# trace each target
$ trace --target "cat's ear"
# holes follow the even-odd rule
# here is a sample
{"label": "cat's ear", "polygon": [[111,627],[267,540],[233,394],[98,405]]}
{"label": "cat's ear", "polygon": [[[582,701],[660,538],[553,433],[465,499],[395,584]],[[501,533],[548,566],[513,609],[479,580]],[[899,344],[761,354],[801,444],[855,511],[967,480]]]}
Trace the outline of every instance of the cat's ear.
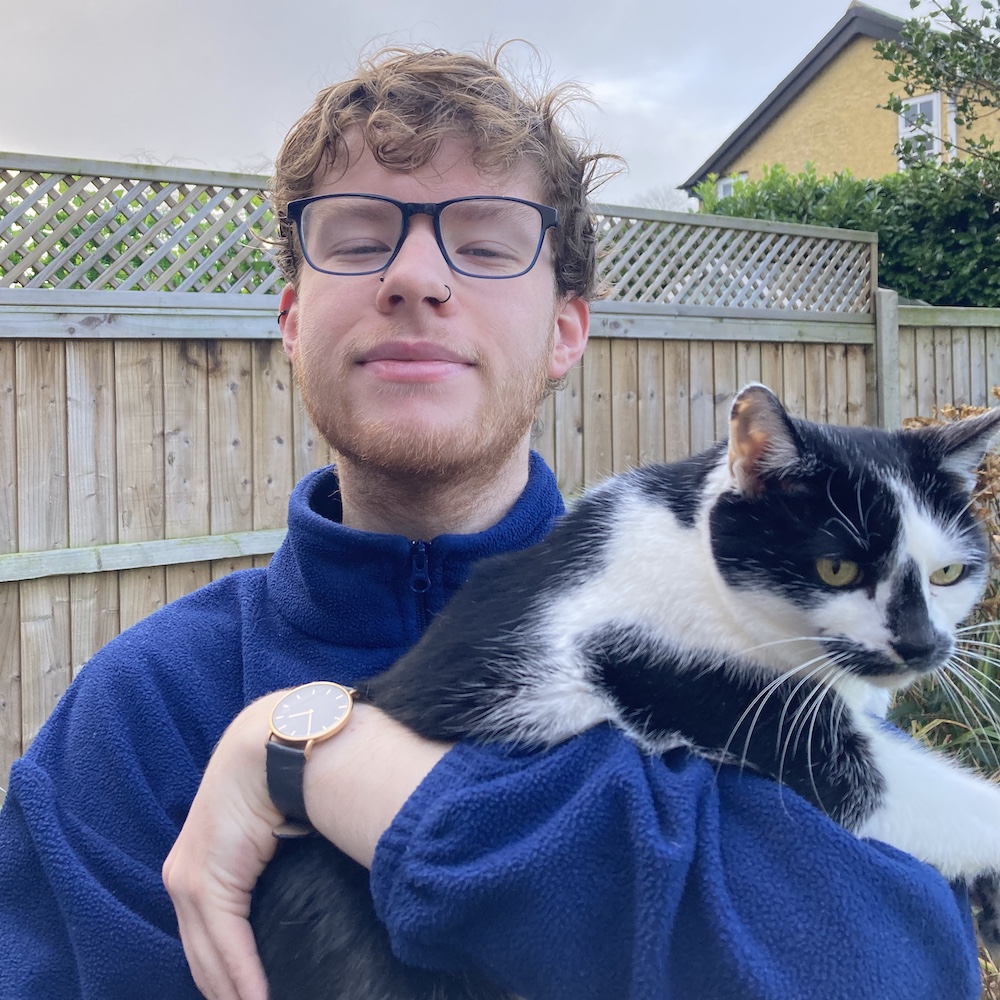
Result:
{"label": "cat's ear", "polygon": [[915,431],[930,440],[933,451],[939,459],[941,468],[962,478],[970,490],[974,486],[976,470],[1000,430],[1000,406],[985,413],[944,424],[928,426]]}
{"label": "cat's ear", "polygon": [[729,471],[739,491],[748,496],[759,496],[765,489],[764,477],[791,473],[799,464],[800,457],[798,436],[783,406],[773,392],[764,385],[752,382],[737,394],[730,410]]}

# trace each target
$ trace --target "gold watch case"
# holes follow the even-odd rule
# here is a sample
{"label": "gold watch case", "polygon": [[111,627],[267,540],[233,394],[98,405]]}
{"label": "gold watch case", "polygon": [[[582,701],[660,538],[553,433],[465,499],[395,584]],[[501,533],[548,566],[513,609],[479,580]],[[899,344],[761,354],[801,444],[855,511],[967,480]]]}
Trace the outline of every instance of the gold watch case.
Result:
{"label": "gold watch case", "polygon": [[353,707],[355,690],[336,683],[325,681],[316,681],[298,687],[283,695],[273,707],[270,719],[271,737],[289,746],[301,747],[307,756],[314,743],[324,741],[337,733],[348,723]]}

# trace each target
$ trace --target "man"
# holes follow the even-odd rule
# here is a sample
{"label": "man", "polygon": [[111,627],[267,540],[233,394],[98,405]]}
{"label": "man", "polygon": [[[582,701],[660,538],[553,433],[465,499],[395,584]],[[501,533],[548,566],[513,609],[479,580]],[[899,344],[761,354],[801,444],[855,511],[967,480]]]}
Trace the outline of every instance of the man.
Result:
{"label": "man", "polygon": [[[584,206],[593,163],[557,126],[560,95],[526,97],[489,61],[445,52],[381,53],[352,80],[328,89],[292,130],[277,162],[273,206],[283,219],[281,327],[311,418],[339,454],[337,469],[309,474],[291,497],[288,538],[267,570],[235,574],[152,616],[117,639],[85,668],[25,757],[16,764],[0,825],[0,997],[194,997],[194,981],[211,1000],[264,1000],[266,989],[245,918],[251,887],[273,851],[272,828],[284,818],[266,793],[264,750],[275,692],[321,678],[351,685],[387,667],[415,641],[482,556],[537,542],[563,509],[551,474],[529,449],[530,426],[540,398],[582,355],[594,282],[593,232]],[[414,965],[479,968],[527,998],[791,998],[977,997],[978,975],[966,908],[934,871],[888,847],[859,842],[786,790],[679,754],[648,760],[616,732],[600,727],[539,756],[510,756],[491,749],[426,743],[366,706],[358,706],[342,732],[316,747],[302,771],[304,809],[316,829],[371,869],[373,896],[399,955]]]}

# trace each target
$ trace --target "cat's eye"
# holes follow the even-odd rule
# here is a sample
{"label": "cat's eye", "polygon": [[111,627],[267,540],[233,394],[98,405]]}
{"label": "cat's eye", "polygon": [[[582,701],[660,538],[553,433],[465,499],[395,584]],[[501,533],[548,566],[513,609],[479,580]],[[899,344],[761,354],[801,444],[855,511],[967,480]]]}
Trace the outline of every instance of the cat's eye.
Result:
{"label": "cat's eye", "polygon": [[938,569],[931,573],[929,577],[931,584],[939,586],[947,586],[955,584],[965,576],[965,565],[960,563],[952,563]]}
{"label": "cat's eye", "polygon": [[841,588],[849,586],[857,582],[860,575],[860,567],[856,562],[848,560],[829,558],[817,558],[816,565],[816,570],[822,582],[830,587]]}

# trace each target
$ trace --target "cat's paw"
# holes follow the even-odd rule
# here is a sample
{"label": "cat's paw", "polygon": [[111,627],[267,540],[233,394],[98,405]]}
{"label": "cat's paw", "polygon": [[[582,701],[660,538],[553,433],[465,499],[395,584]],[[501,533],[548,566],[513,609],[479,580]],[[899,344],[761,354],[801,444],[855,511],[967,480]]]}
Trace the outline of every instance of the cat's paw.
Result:
{"label": "cat's paw", "polygon": [[974,907],[976,907],[976,923],[980,940],[994,964],[1000,967],[1000,874],[989,874],[976,877],[970,887],[970,897]]}

